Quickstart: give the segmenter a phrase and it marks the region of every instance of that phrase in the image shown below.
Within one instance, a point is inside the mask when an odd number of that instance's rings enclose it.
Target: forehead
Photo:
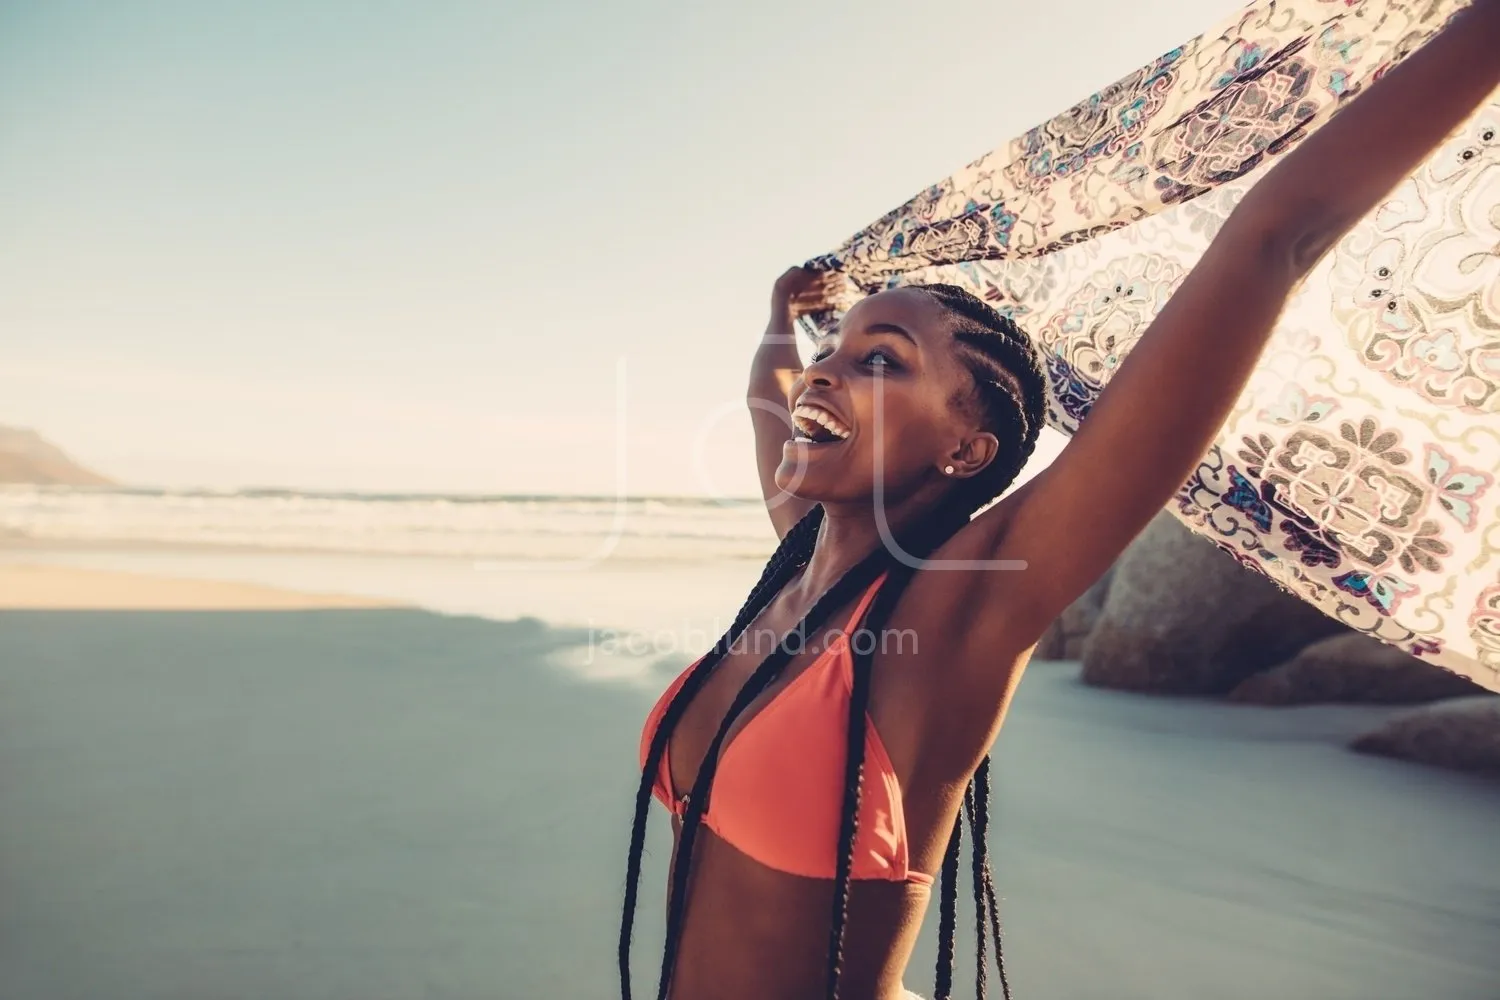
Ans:
[[[854,332],[878,324],[894,324],[908,331],[920,346],[936,346],[946,343],[949,335],[949,324],[946,314],[939,304],[928,295],[908,288],[897,288],[870,295],[857,302],[843,317],[839,328],[844,332]]]

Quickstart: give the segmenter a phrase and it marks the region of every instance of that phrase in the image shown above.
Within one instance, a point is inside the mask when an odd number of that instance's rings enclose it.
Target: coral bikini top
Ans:
[[[794,875],[834,879],[846,759],[846,728],[852,684],[852,655],[848,641],[885,577],[880,577],[862,597],[844,631],[821,654],[744,724],[722,748],[711,803],[702,821],[722,839],[763,865]],[[901,790],[886,749],[867,714],[864,769],[851,878],[932,884],[933,876],[911,869]],[[642,768],[664,712],[696,663],[683,672],[658,700],[647,720],[639,747]],[[676,815],[683,815],[687,796],[674,796],[668,747],[653,788],[655,796]]]

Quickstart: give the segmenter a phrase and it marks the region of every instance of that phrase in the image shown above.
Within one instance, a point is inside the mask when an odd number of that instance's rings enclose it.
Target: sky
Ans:
[[[702,3],[322,1],[0,0],[0,424],[33,427],[88,465],[129,484],[428,492],[752,495],[757,491],[743,387],[777,274],[839,243],[925,186],[1216,23],[1240,4],[1223,0],[1047,0]]]

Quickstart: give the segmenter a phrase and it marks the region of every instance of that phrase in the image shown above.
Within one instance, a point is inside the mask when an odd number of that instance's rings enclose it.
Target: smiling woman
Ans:
[[[1003,433],[975,435],[941,469],[981,506],[994,498],[1017,476],[1036,444],[1045,407],[1045,377],[1022,332],[957,286],[928,284],[862,300],[845,316],[837,331],[821,340],[805,370],[799,366],[789,327],[768,332],[749,389],[761,458],[762,489],[779,534],[784,534],[814,506],[805,496],[839,497],[845,485],[872,484],[891,500],[881,466],[885,462],[909,463],[932,451],[936,442],[912,430],[930,428],[935,436],[952,436],[956,422],[999,428]],[[796,267],[779,280],[774,294],[787,303],[772,310],[784,316],[828,291],[818,274]],[[923,350],[920,330],[935,323],[953,325],[951,344],[942,351]],[[831,445],[852,442],[861,435],[880,442],[840,460]],[[802,385],[788,419],[783,382],[799,374]],[[947,387],[946,395],[931,391],[934,384]]]
[[[855,271],[867,293],[839,317],[804,368],[794,347],[793,322],[844,303],[848,285],[815,269],[792,269],[773,288],[771,319],[753,367],[749,392],[762,491],[781,542],[728,632],[664,692],[644,727],[620,949],[622,994],[631,996],[630,947],[647,812],[653,795],[671,810],[676,838],[658,998],[897,1000],[934,881],[940,883],[937,997],[951,996],[961,819],[969,818],[978,951],[977,994],[986,995],[986,930],[999,958],[1000,928],[987,857],[989,751],[1035,643],[1051,620],[1091,584],[1197,469],[1250,378],[1286,304],[1326,253],[1500,85],[1500,0],[1479,0],[1400,65],[1375,72],[1337,117],[1302,139],[1315,108],[1269,127],[1255,109],[1289,106],[1252,101],[1242,126],[1231,106],[1202,110],[1255,152],[1241,161],[1278,158],[1222,223],[1190,274],[1125,274],[1088,285],[1092,348],[1061,369],[1014,320],[956,284],[903,279],[965,252],[1005,257],[1023,217],[999,202],[977,209],[971,192],[957,192],[953,225],[896,213],[823,266]],[[1272,56],[1236,43],[1196,50],[1219,101],[1280,72],[1299,50],[1340,36],[1312,26]],[[1059,371],[1109,383],[1074,411],[1073,439],[1049,468],[1008,495],[1058,397]],[[1085,107],[1062,135],[1029,137],[1047,148],[1036,169],[1067,174],[1107,148]],[[906,628],[919,640],[906,649],[860,649],[823,638],[835,622],[840,633]],[[1157,185],[1155,206],[1191,198],[1226,169],[1220,161],[1184,166],[1181,183]],[[1151,315],[1145,333],[1125,351],[1116,314],[1122,301]],[[1104,182],[1073,194],[1120,210],[1108,229],[1149,213],[1123,208]],[[736,643],[752,627],[785,637],[767,657]],[[1138,193],[1141,177],[1105,178]],[[1026,219],[1045,232],[1050,207]],[[1357,440],[1389,448],[1372,429]]]

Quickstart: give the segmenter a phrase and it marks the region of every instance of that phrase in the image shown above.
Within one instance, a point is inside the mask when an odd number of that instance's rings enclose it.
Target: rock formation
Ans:
[[[0,484],[9,483],[73,486],[111,486],[110,480],[77,464],[58,448],[30,429],[0,426]]]
[[[1485,695],[1442,702],[1399,714],[1377,729],[1356,739],[1351,745],[1357,751],[1399,758],[1415,762],[1454,769],[1500,775],[1500,696]]]
[[[1315,642],[1284,663],[1246,679],[1230,693],[1230,700],[1263,705],[1288,705],[1327,702],[1356,703],[1413,704],[1484,694],[1484,689],[1465,678],[1362,633],[1350,632]]]
[[[1080,659],[1088,636],[1097,622],[1115,572],[1112,567],[1054,621],[1036,647],[1034,658],[1041,660],[1065,660]]]
[[[1145,692],[1202,695],[1225,694],[1249,676],[1290,658],[1311,642],[1344,631],[1345,627],[1305,602],[1281,590],[1274,582],[1242,566],[1207,540],[1194,535],[1165,511],[1157,516],[1117,561],[1099,617],[1082,648],[1083,680],[1092,685]]]

